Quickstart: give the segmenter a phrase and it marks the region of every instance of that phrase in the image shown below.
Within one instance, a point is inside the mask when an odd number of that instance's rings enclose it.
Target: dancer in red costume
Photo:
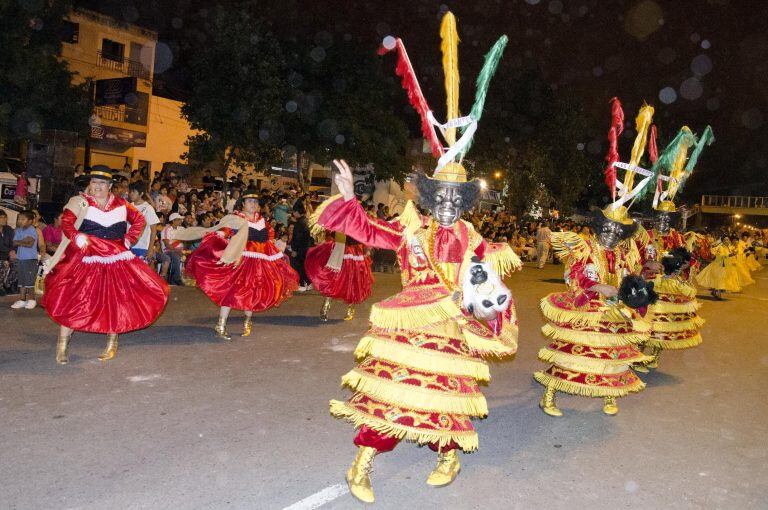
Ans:
[[[333,299],[340,300],[348,304],[347,313],[344,320],[353,320],[355,313],[355,305],[361,303],[370,297],[374,280],[371,270],[371,261],[365,250],[365,246],[358,241],[341,233],[327,232],[327,240],[309,250],[306,257],[305,270],[313,286],[326,298],[321,311],[320,319],[325,323],[328,319],[328,313]]]
[[[245,316],[242,336],[249,337],[252,327],[252,314],[280,305],[298,288],[298,275],[291,267],[284,255],[274,244],[274,231],[260,211],[257,190],[250,188],[245,191],[236,208],[236,212],[221,219],[217,225],[211,228],[189,228],[177,235],[176,240],[189,241],[205,237],[200,245],[187,260],[186,269],[196,280],[199,288],[215,303],[220,307],[220,315],[215,329],[216,335],[225,340],[232,339],[225,327],[231,309],[244,310]]]
[[[130,203],[110,193],[113,176],[112,170],[104,166],[95,166],[89,172],[90,182],[86,193],[71,198],[63,211],[61,227],[65,238],[45,267],[46,276],[43,305],[51,318],[61,326],[55,355],[58,364],[68,363],[68,344],[73,330],[108,334],[107,348],[98,359],[107,360],[115,357],[118,344],[118,334],[147,327],[156,320],[165,307],[169,292],[167,284],[142,261],[129,250],[142,234],[146,220]]]

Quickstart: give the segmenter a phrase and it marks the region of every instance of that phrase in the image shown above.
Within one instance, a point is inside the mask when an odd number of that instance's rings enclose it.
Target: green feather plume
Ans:
[[[690,174],[696,166],[699,157],[705,145],[711,145],[715,140],[711,126],[707,126],[698,141],[690,156],[685,168],[686,174]]]
[[[651,170],[653,176],[645,187],[634,197],[633,202],[642,199],[651,188],[655,189],[657,178],[662,171],[671,169],[677,156],[679,148],[685,143],[689,146],[694,145],[696,141],[689,129],[682,127],[673,140],[668,144],[652,167]]]
[[[489,52],[485,56],[484,66],[478,76],[476,83],[476,88],[475,101],[470,113],[473,119],[479,122],[482,115],[488,89],[492,78],[495,73],[508,41],[507,35],[502,35],[497,41]],[[471,146],[472,141],[470,141],[462,152],[461,157],[464,156]],[[466,128],[461,128],[463,133]]]

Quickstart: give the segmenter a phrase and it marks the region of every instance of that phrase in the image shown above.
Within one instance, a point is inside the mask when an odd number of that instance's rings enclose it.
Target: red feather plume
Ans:
[[[649,157],[651,164],[655,164],[658,158],[657,133],[657,129],[655,124],[653,124],[650,131],[649,152]]]
[[[421,90],[414,70],[401,39],[397,38],[395,46],[391,50],[382,45],[378,51],[378,55],[382,55],[394,49],[398,50],[398,60],[396,68],[396,74],[401,77],[402,87],[406,90],[410,102],[419,115],[421,120],[421,127],[423,135],[429,142],[432,149],[432,154],[438,158],[444,153],[444,148],[438,137],[434,128],[428,119],[427,114],[430,110],[427,102]]]
[[[617,174],[616,169],[613,164],[620,161],[618,149],[618,140],[624,128],[624,113],[620,101],[615,96],[611,101],[612,105],[611,110],[612,119],[610,128],[608,134],[609,147],[606,156],[605,181],[611,191],[613,201],[615,201],[616,189],[616,180]]]

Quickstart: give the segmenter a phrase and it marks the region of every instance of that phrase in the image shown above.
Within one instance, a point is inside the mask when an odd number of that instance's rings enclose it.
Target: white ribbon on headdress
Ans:
[[[611,204],[611,209],[614,210],[623,205],[634,197],[649,184],[649,182],[653,175],[651,171],[641,167],[621,162],[616,162],[613,166],[624,170],[631,171],[646,177],[638,183],[633,189],[629,190],[619,181],[615,182],[620,195],[620,198]],[[671,180],[668,176],[659,174],[658,178],[662,180]],[[656,204],[656,197],[654,197],[654,207]],[[666,196],[666,192],[661,199],[662,201]]]
[[[457,155],[463,152],[472,139],[477,128],[477,121],[473,119],[470,115],[450,120],[443,124],[439,123],[435,118],[432,111],[427,111],[427,117],[431,124],[439,129],[444,138],[446,129],[468,126],[460,138],[450,147],[449,147],[439,159],[436,167],[436,171],[441,169],[447,164],[455,159]]]

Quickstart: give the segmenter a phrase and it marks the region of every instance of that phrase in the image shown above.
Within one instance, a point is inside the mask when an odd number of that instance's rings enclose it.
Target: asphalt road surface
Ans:
[[[0,298],[0,509],[345,509],[363,506],[347,493],[343,477],[355,454],[352,426],[328,415],[328,399],[347,396],[339,377],[353,366],[352,351],[366,327],[369,304],[398,290],[398,276],[378,273],[374,296],[361,308],[355,321],[343,322],[344,306],[334,304],[331,323],[320,324],[317,317],[323,298],[315,292],[297,295],[278,309],[256,315],[253,336],[222,343],[211,332],[218,311],[197,288],[174,288],[167,311],[152,328],[122,336],[118,358],[103,364],[96,359],[106,340],[98,335],[76,334],[71,341],[69,366],[57,366],[53,360],[57,329],[42,310],[9,310],[12,298]],[[476,423],[480,438],[480,451],[462,457],[462,472],[452,485],[435,490],[424,483],[436,460],[433,451],[406,443],[375,460],[373,479],[379,509],[526,509],[713,508],[768,509],[768,405],[764,396],[768,381],[768,269],[754,275],[758,283],[720,303],[703,298],[704,344],[695,349],[662,354],[659,370],[641,377],[649,384],[643,392],[619,400],[620,413],[612,418],[601,413],[601,400],[560,395],[563,418],[546,417],[536,406],[542,390],[531,375],[540,365],[535,355],[544,342],[537,302],[544,294],[563,288],[560,266],[528,267],[510,279],[521,323],[519,350],[515,360],[491,365],[492,381],[486,389],[490,416]],[[230,332],[239,331],[240,315],[232,313]]]

